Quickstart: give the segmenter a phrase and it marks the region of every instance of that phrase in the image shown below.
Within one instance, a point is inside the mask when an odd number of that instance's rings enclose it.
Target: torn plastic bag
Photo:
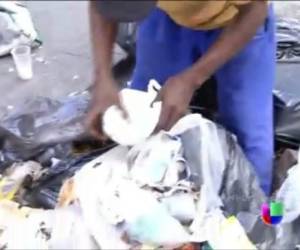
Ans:
[[[6,55],[10,53],[11,49],[21,44],[26,44],[34,48],[40,46],[42,43],[34,27],[31,17],[30,13],[26,7],[22,3],[15,1],[0,1],[0,56]]]

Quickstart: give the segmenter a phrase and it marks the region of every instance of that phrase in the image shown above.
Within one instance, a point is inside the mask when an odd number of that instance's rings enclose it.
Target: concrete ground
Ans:
[[[26,99],[38,96],[61,97],[71,92],[86,89],[91,83],[91,63],[88,26],[87,9],[87,2],[83,1],[26,1],[28,7],[32,14],[33,19],[36,26],[44,43],[43,47],[33,52],[33,62],[34,76],[32,80],[28,81],[23,81],[18,79],[16,73],[11,71],[14,67],[12,60],[10,57],[0,59],[0,73],[1,77],[0,86],[0,92],[4,94],[0,99],[0,107],[10,105],[17,105]],[[292,2],[284,1],[275,3],[278,12],[283,15],[292,15],[296,17],[300,17],[300,2]],[[117,49],[116,56],[116,60],[125,55]]]
[[[44,43],[42,48],[33,51],[33,66],[34,76],[32,80],[28,81],[23,81],[17,78],[16,72],[10,72],[14,67],[13,62],[11,57],[4,58],[0,59],[0,73],[1,77],[0,86],[0,92],[4,94],[0,99],[0,107],[4,105],[16,105],[28,98],[33,98],[37,96],[61,97],[71,92],[83,90],[90,86],[91,82],[91,64],[87,9],[87,1],[26,1],[36,27]],[[117,60],[125,54],[118,48],[114,59]]]

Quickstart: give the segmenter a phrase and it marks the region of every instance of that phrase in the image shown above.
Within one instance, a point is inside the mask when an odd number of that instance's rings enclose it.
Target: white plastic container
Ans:
[[[32,78],[33,76],[32,65],[31,50],[30,46],[26,45],[21,45],[12,49],[11,52],[16,68],[18,75],[22,80],[28,80]]]

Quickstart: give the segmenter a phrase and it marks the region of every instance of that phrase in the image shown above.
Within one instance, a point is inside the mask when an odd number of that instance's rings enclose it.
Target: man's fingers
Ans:
[[[90,129],[89,132],[92,137],[102,142],[106,140],[105,139],[104,136],[95,129]]]
[[[171,115],[167,122],[165,130],[168,131],[173,127],[176,123],[183,115],[182,113],[178,111],[173,111]]]
[[[171,116],[172,108],[171,106],[164,104],[163,103],[162,107],[158,123],[154,131],[154,133],[157,133],[162,130],[165,130],[166,127],[168,122],[169,117]]]
[[[186,114],[186,110],[180,108],[175,105],[170,105],[168,109],[169,109],[168,117],[167,115],[165,119],[166,120],[164,124],[162,129],[166,130],[164,131],[169,131],[178,121],[180,119]]]
[[[87,116],[86,121],[86,125],[87,129],[91,136],[92,136],[97,139],[101,141],[105,141],[106,139],[102,132],[102,116],[98,113],[91,113]]]

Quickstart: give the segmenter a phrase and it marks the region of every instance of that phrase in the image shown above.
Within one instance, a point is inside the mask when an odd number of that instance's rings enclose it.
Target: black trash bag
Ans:
[[[292,62],[299,61],[300,51],[300,23],[299,21],[295,19],[285,18],[278,18],[276,23],[277,29],[276,33],[277,47],[277,60],[280,62]]]
[[[58,195],[62,185],[65,180],[71,177],[87,163],[98,157],[109,150],[113,148],[116,144],[112,143],[111,144],[78,157],[73,156],[60,161],[56,164],[50,167],[44,175],[37,181],[30,186],[26,192],[25,201],[31,205],[29,206],[48,209],[54,208],[57,202]]]
[[[264,224],[261,218],[261,207],[263,203],[268,202],[268,199],[260,188],[257,177],[253,168],[245,156],[237,142],[235,137],[229,133],[221,126],[217,126],[211,122],[208,126],[208,130],[203,130],[196,127],[188,130],[180,135],[183,143],[184,152],[184,156],[193,174],[195,180],[198,177],[200,187],[206,177],[211,177],[213,186],[211,190],[215,190],[215,193],[211,192],[210,197],[220,197],[223,205],[222,207],[225,215],[235,215],[241,223],[250,239],[259,249],[295,249],[295,245],[300,244],[300,225],[298,220],[291,223],[279,225],[273,227]],[[203,150],[208,150],[210,153],[209,157],[203,162]],[[205,141],[203,138],[207,136],[208,133],[211,137]]]
[[[300,143],[300,97],[295,97],[295,96],[283,91],[278,90],[274,92],[275,94],[275,117],[276,115],[275,124],[275,130],[276,140],[286,147],[297,149]]]
[[[1,122],[0,133],[0,168],[15,161],[37,160],[42,159],[46,161],[55,156],[59,158],[59,154],[64,157],[68,156],[71,148],[66,145],[73,141],[87,139],[88,137],[85,133],[83,125],[83,119],[87,109],[90,97],[87,91],[82,93],[68,96],[63,99],[58,101],[47,98],[38,98],[28,101],[22,105],[11,111],[5,116]],[[48,159],[45,159],[47,155],[49,155]],[[50,152],[46,152],[51,148]]]
[[[275,129],[276,149],[287,148],[298,149],[300,141],[300,114],[299,110],[300,98],[300,91],[298,82],[299,76],[299,68],[298,63],[300,63],[300,23],[298,20],[286,18],[278,18],[277,23],[277,61],[278,61],[276,73],[277,73],[277,83],[274,91],[275,125]]]

